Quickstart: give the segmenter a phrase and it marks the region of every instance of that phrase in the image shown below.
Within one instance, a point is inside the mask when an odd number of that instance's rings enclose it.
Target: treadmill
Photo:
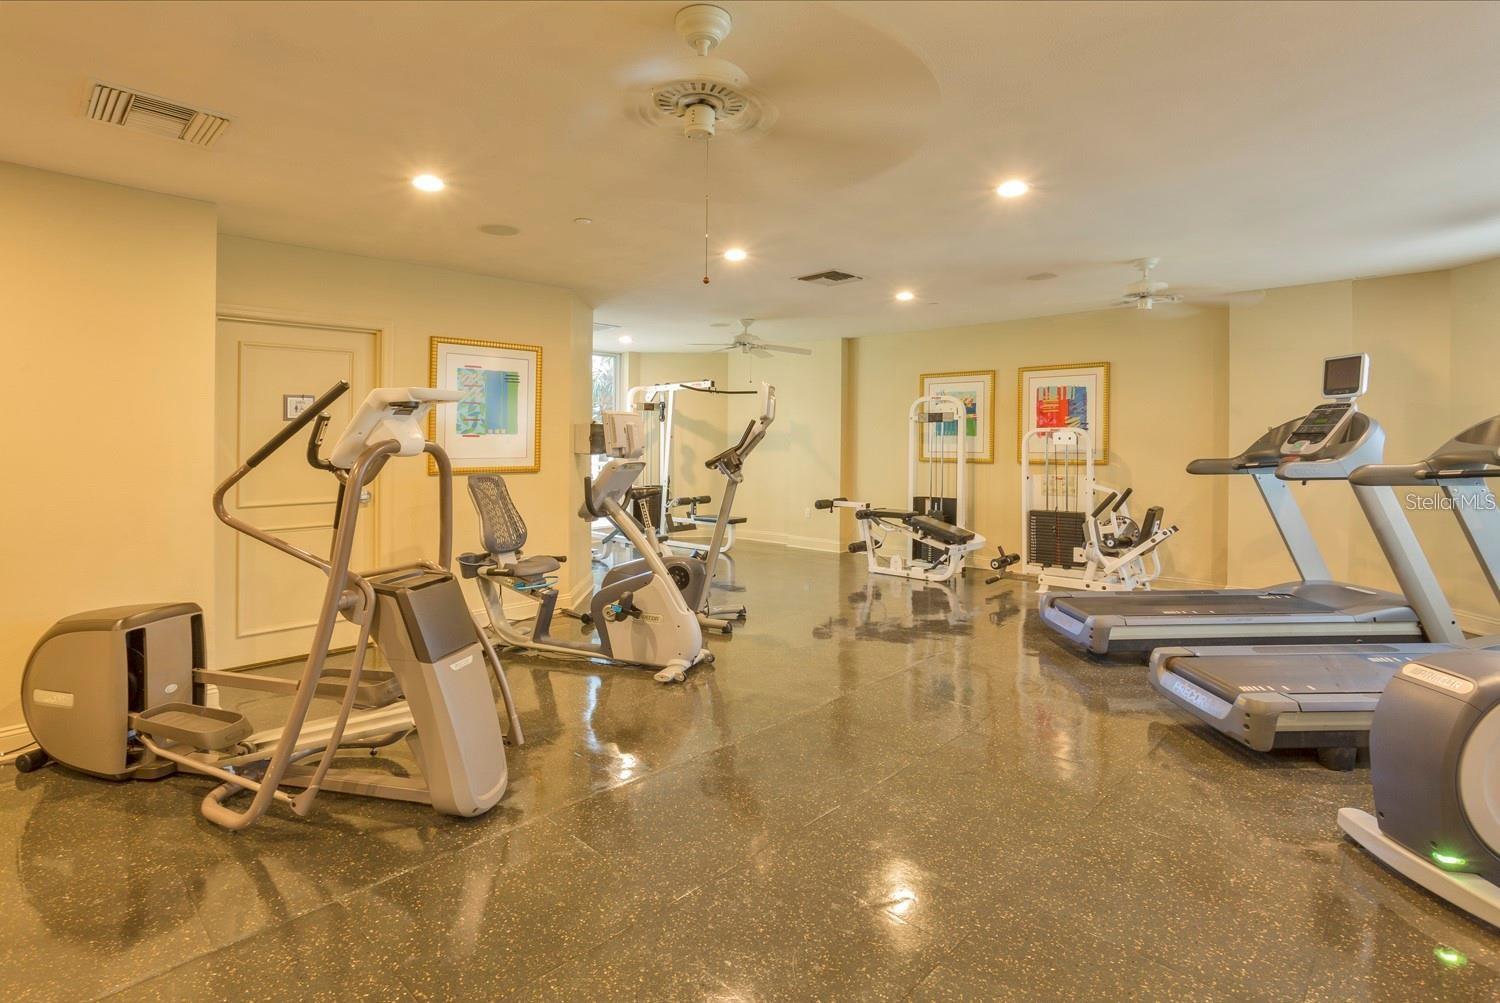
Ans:
[[[1151,656],[1150,677],[1153,686],[1172,702],[1224,734],[1256,751],[1290,748],[1315,748],[1323,765],[1337,769],[1353,768],[1358,748],[1367,747],[1375,707],[1390,678],[1408,661],[1437,652],[1473,648],[1500,649],[1500,635],[1467,640],[1452,621],[1451,611],[1436,582],[1417,576],[1414,587],[1433,591],[1425,602],[1447,614],[1448,624],[1435,624],[1429,636],[1440,643],[1289,647],[1178,647],[1157,649]],[[1500,598],[1500,511],[1485,481],[1500,476],[1500,419],[1499,415],[1468,428],[1414,465],[1370,465],[1353,472],[1349,481],[1359,488],[1440,487],[1492,589]],[[1403,557],[1387,553],[1394,567]]]
[[[1261,589],[1164,590],[1108,593],[1047,592],[1039,599],[1041,620],[1066,640],[1095,654],[1142,653],[1164,646],[1203,643],[1219,645],[1249,644],[1410,643],[1429,640],[1428,626],[1445,621],[1444,610],[1413,608],[1406,595],[1334,581],[1289,485],[1297,481],[1347,481],[1356,468],[1381,462],[1386,434],[1376,420],[1358,410],[1354,401],[1368,389],[1368,355],[1329,357],[1324,364],[1323,403],[1304,416],[1271,429],[1236,457],[1194,460],[1186,470],[1196,475],[1247,475],[1255,482],[1301,579]],[[1429,594],[1405,582],[1409,575],[1433,575],[1390,486],[1355,486],[1355,491],[1387,555],[1400,554],[1396,575],[1407,595]],[[1438,630],[1437,640],[1448,640],[1447,632]]]

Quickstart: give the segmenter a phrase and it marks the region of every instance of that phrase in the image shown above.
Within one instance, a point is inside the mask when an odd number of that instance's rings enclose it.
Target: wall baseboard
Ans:
[[[1482,636],[1500,634],[1500,618],[1494,615],[1462,610],[1454,610],[1461,628],[1470,633]]]
[[[33,740],[28,727],[23,723],[0,727],[0,753],[20,750],[31,744]]]

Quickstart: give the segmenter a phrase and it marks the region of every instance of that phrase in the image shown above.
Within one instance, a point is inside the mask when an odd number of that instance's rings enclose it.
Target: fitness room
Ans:
[[[5,1000],[981,1000],[1404,1001],[1500,999],[1500,334],[1500,4],[1456,2],[4,2],[0,3],[0,309],[5,385],[22,429],[0,507],[6,575],[0,625],[0,995]]]

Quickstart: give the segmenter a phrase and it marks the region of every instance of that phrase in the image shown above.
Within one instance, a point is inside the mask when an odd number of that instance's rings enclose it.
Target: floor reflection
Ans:
[[[7,998],[271,996],[297,985],[309,995],[390,997],[709,998],[1495,998],[1500,995],[1500,948],[1494,934],[1393,877],[1339,837],[1333,816],[1346,803],[1369,807],[1368,769],[1330,774],[1310,756],[1257,757],[1176,716],[1152,695],[1142,664],[1081,657],[1057,644],[1038,622],[1031,586],[1012,578],[987,586],[981,573],[947,586],[869,578],[860,559],[740,542],[716,592],[745,596],[750,621],[730,638],[708,637],[718,660],[665,687],[640,670],[510,652],[504,656],[529,742],[509,752],[512,786],[498,809],[477,820],[446,819],[419,807],[327,794],[306,821],[275,813],[256,829],[231,836],[200,820],[196,805],[210,785],[190,777],[116,786],[51,769],[26,777],[0,772],[0,932],[8,948],[0,988]],[[283,705],[252,695],[251,716],[271,723]],[[396,770],[413,765],[399,745],[382,752]]]

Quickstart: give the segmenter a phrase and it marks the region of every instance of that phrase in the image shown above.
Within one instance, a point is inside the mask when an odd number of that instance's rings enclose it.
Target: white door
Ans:
[[[223,316],[217,326],[216,422],[216,473],[221,481],[289,420],[299,404],[319,395],[340,380],[348,380],[351,389],[328,410],[332,419],[324,442],[324,456],[376,380],[377,332],[297,325]],[[305,655],[327,578],[320,570],[221,525],[215,544],[216,601],[210,626],[212,666],[227,668]],[[331,473],[311,467],[306,458],[307,433],[290,442],[243,479],[225,500],[230,513],[321,557],[329,556],[338,483]],[[376,566],[376,484],[360,513],[352,568]],[[353,625],[341,623],[333,638],[336,646],[352,645],[356,637]]]

